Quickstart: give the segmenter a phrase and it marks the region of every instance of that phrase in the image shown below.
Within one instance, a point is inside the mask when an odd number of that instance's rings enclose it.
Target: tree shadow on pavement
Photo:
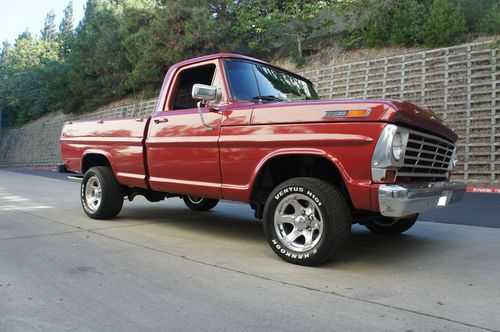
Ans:
[[[170,206],[151,209],[143,207],[128,209],[121,214],[116,220],[122,222],[131,219],[135,220],[139,219],[148,222],[167,227],[173,227],[177,230],[202,234],[223,240],[224,238],[239,239],[246,242],[262,242],[263,245],[267,245],[263,233],[262,222],[254,218],[251,210],[241,205],[235,209],[229,208],[227,204],[224,208],[215,208],[214,210],[201,212],[197,211],[191,211],[187,207],[179,206]]]

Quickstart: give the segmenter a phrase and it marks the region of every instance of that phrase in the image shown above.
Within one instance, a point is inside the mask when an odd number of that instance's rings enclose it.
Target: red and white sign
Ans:
[[[489,193],[500,194],[500,188],[481,187],[469,186],[467,186],[467,192],[478,193]]]

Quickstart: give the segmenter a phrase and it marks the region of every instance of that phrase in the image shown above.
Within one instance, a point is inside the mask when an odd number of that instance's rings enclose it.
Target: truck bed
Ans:
[[[64,164],[68,170],[80,173],[85,172],[84,157],[92,157],[93,154],[107,157],[118,181],[123,185],[146,188],[146,172],[144,156],[144,140],[150,117],[145,118],[81,121],[68,122],[64,125],[61,136],[61,152],[64,157]]]

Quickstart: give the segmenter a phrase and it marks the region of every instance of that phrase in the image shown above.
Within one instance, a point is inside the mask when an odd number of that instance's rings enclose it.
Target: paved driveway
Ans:
[[[463,331],[500,330],[500,229],[429,222],[420,222],[406,234],[399,237],[382,237],[371,234],[362,227],[355,226],[350,244],[335,260],[324,266],[313,268],[290,265],[278,259],[264,240],[261,224],[253,218],[251,209],[243,204],[222,203],[210,213],[196,213],[188,210],[178,198],[152,204],[142,199],[126,203],[120,217],[111,221],[93,221],[84,216],[79,203],[79,184],[64,181],[59,175],[49,176],[0,170],[0,331],[55,330],[104,330],[108,331],[167,330],[206,330],[345,331],[419,331],[440,330]],[[478,217],[486,207],[482,206],[476,210]]]

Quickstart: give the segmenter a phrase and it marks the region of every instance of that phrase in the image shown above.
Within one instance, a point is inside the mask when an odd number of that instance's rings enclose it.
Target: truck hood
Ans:
[[[450,126],[441,119],[431,110],[422,108],[409,102],[397,100],[322,100],[316,101],[282,102],[258,104],[254,107],[252,115],[251,124],[255,125],[264,124],[288,124],[300,122],[303,123],[326,122],[384,122],[398,124],[440,136],[450,141],[454,142],[459,138]],[[364,110],[369,108],[370,114],[365,117],[356,117],[352,118],[340,117],[335,117],[335,111]]]

